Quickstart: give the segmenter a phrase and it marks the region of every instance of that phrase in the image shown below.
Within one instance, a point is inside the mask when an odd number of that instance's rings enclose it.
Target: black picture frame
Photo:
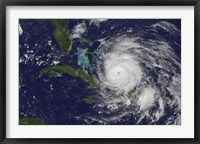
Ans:
[[[0,5],[0,46],[1,44],[0,53],[0,142],[3,144],[27,144],[31,143],[44,144],[58,144],[62,143],[73,144],[82,144],[80,143],[89,144],[123,144],[200,144],[200,110],[199,81],[200,81],[199,76],[200,68],[199,64],[200,58],[200,53],[199,49],[200,43],[200,0],[104,0],[106,1],[100,0],[1,0]],[[194,138],[142,138],[144,139],[138,138],[128,138],[124,139],[120,138],[119,139],[111,138],[107,139],[103,138],[84,138],[86,139],[80,138],[64,138],[60,139],[56,138],[49,139],[45,138],[40,138],[32,139],[22,138],[18,139],[14,138],[6,138],[6,7],[9,6],[65,6],[63,5],[70,6],[132,6],[190,6],[194,6],[195,11],[194,15],[195,23],[194,29],[195,35],[194,43],[195,41],[195,70],[194,68],[195,74],[195,89],[194,87],[195,92],[194,99],[195,99],[194,114],[194,123],[195,125]]]

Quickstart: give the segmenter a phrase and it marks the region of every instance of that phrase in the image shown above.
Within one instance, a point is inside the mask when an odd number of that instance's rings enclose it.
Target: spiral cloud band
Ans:
[[[166,120],[165,124],[180,124],[180,92],[180,59],[173,48],[171,43],[164,39],[159,39],[143,38],[147,34],[133,35],[126,33],[126,34],[113,37],[109,39],[101,39],[102,43],[99,47],[99,60],[102,62],[97,71],[97,77],[101,84],[101,94],[99,97],[100,104],[96,105],[95,107],[103,117],[100,122],[104,124],[120,121],[125,117],[129,118],[133,116],[133,123],[140,124],[145,120],[151,121],[151,124],[158,123],[164,117]],[[155,33],[158,30],[162,29],[179,38],[180,32],[173,24],[165,22],[161,22],[159,23],[148,28],[148,29]],[[175,119],[172,120],[172,117],[167,117],[166,109],[174,108]],[[181,46],[176,43],[177,48]],[[90,118],[94,120],[100,121],[96,119],[96,118]],[[155,36],[159,36],[157,33]]]
[[[47,19],[43,20],[33,19],[19,19],[19,122],[28,124],[33,121],[32,118],[41,124],[50,125],[180,125],[181,124],[181,23],[182,19],[116,19],[94,19]]]
[[[109,87],[111,87],[124,92],[127,93],[136,86],[139,81],[141,80],[142,76],[142,72],[138,63],[133,56],[127,53],[123,53],[123,51],[113,51],[113,52],[107,55],[105,55],[105,79],[104,83]]]

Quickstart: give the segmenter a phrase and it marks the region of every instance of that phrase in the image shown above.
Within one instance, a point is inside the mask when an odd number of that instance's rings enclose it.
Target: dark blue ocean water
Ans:
[[[62,74],[62,77],[56,77],[50,78],[48,74],[40,75],[40,70],[53,65],[52,62],[59,59],[59,65],[69,65],[76,69],[83,69],[79,64],[78,66],[77,57],[78,47],[89,49],[88,56],[91,64],[94,68],[90,69],[88,72],[95,75],[95,69],[94,53],[100,44],[99,39],[112,37],[119,33],[123,34],[127,29],[131,28],[134,30],[132,35],[141,36],[145,39],[156,39],[168,41],[174,49],[177,56],[181,59],[181,50],[180,45],[176,45],[175,42],[181,45],[181,39],[179,35],[172,35],[162,29],[158,30],[158,34],[151,32],[148,27],[162,20],[163,19],[120,19],[110,20],[103,22],[98,26],[90,24],[89,20],[79,19],[80,20],[72,19],[66,20],[66,24],[72,34],[73,28],[78,24],[84,22],[88,30],[81,36],[93,42],[93,46],[90,46],[86,43],[82,43],[77,39],[73,40],[71,51],[67,55],[63,55],[62,50],[54,36],[54,27],[47,21],[41,24],[39,24],[36,20],[30,19],[20,19],[19,23],[23,30],[23,34],[19,36],[19,57],[23,60],[19,64],[19,76],[23,78],[23,82],[19,89],[19,117],[22,118],[28,117],[29,118],[38,118],[46,124],[53,125],[63,125],[67,124],[71,125],[76,124],[87,124],[82,120],[77,118],[80,116],[99,116],[99,115],[90,104],[86,104],[83,99],[95,94],[98,95],[98,90],[88,89],[89,84],[83,82],[80,78],[71,76],[67,74]],[[129,115],[124,118],[124,121],[113,123],[109,123],[119,125],[124,124],[128,125],[131,124],[135,124],[136,121],[129,121],[126,119],[133,119],[134,115]],[[181,29],[181,19],[169,19],[164,21],[172,23],[180,29]],[[167,115],[160,119],[156,124],[163,124],[166,116],[174,114],[172,109],[166,108]],[[148,73],[152,76],[154,81],[157,82],[157,77],[156,73],[159,69],[153,71],[149,70]],[[144,119],[140,124],[148,124],[148,120]],[[36,64],[39,61],[45,61],[40,65]],[[94,121],[89,124],[99,124]],[[51,45],[48,45],[48,41],[51,41]],[[26,54],[30,58],[24,58]],[[176,73],[180,73],[179,69]],[[112,29],[109,27],[115,27]]]

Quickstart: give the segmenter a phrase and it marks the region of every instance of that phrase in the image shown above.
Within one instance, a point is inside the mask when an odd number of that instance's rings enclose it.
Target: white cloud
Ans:
[[[91,19],[90,21],[90,25],[93,24],[97,26],[99,26],[101,22],[107,21],[109,19]]]
[[[77,25],[76,25],[73,30],[72,33],[72,38],[80,38],[82,34],[86,31],[86,27],[85,23],[81,23]]]
[[[177,33],[178,32],[179,34],[179,29],[173,24],[165,21],[161,21],[157,23],[152,25],[152,27],[156,28],[159,27],[170,33],[176,32]]]
[[[137,103],[140,107],[140,110],[145,110],[152,106],[154,104],[155,96],[156,93],[154,89],[152,88],[145,88],[140,95],[138,100]]]
[[[20,23],[19,26],[19,33],[21,36],[23,32],[23,28],[22,30]]]
[[[164,103],[161,97],[158,102],[159,102],[159,109],[155,114],[156,121],[157,120],[159,120],[161,116],[162,117],[164,114]]]

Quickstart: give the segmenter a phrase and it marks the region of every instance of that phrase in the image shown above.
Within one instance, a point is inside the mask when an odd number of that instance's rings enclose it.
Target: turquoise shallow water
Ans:
[[[40,25],[35,19],[19,20],[20,26],[22,31],[19,36],[19,74],[20,78],[19,99],[19,118],[34,118],[43,122],[43,124],[52,125],[153,125],[171,125],[180,124],[181,110],[180,104],[181,94],[180,88],[181,74],[180,64],[181,64],[181,39],[180,30],[181,20],[177,19],[108,19],[103,21],[86,19],[66,19],[65,24],[68,29],[72,43],[71,48],[69,53],[63,55],[63,51],[54,35],[54,27],[47,21]],[[55,69],[41,75],[41,70],[58,65],[61,68],[68,66],[67,72],[57,71]],[[91,87],[90,77],[96,79],[100,84]]]

